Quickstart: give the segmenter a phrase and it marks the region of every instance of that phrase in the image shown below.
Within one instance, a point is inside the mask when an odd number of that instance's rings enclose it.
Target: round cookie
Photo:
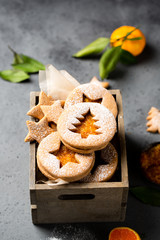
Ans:
[[[116,122],[114,117],[112,113],[106,108],[102,105],[97,103],[79,103],[68,108],[63,112],[58,120],[57,127],[58,132],[62,142],[69,148],[76,151],[80,153],[86,153],[92,152],[96,150],[99,150],[105,147],[113,137],[116,131]]]
[[[83,84],[75,88],[68,96],[65,103],[64,108],[65,109],[75,104],[85,102],[95,102],[99,103],[103,105],[110,110],[113,114],[116,119],[117,113],[117,105],[115,100],[111,93],[106,89],[99,85],[93,82],[94,83],[91,83]]]
[[[80,180],[82,182],[86,182],[84,183],[91,182],[101,182],[108,181],[114,174],[117,168],[118,162],[118,155],[116,150],[112,144],[110,143],[109,143],[106,148],[102,149],[100,154],[101,154],[100,158],[102,159],[103,163],[104,164],[99,163],[98,164],[99,160],[98,158],[95,162],[95,165],[97,165],[93,171],[93,172],[91,171],[87,176]]]
[[[94,165],[95,159],[95,154],[93,153],[87,155],[75,153],[62,144],[59,138],[58,132],[53,132],[45,138],[41,142],[38,147],[37,154],[37,164],[39,168],[45,176],[49,178],[49,179],[60,178],[66,181],[71,182],[76,181],[80,179],[89,174]]]
[[[55,180],[54,176],[53,178],[52,175],[49,174],[43,167],[39,161],[38,163],[38,167],[42,174],[50,180]]]

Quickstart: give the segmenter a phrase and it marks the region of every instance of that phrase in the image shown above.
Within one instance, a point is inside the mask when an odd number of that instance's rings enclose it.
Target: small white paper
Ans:
[[[42,71],[39,71],[39,84],[41,91],[45,92],[48,95],[53,97],[53,99],[58,100],[65,100],[70,92],[76,87],[80,85],[80,83],[72,76],[66,71],[64,70],[57,70],[53,65],[49,64],[50,65],[46,65],[46,70]]]
[[[59,177],[58,179],[45,181],[44,180],[40,180],[36,182],[38,183],[42,183],[46,184],[51,187],[53,186],[64,185],[69,184],[69,182],[61,179]]]

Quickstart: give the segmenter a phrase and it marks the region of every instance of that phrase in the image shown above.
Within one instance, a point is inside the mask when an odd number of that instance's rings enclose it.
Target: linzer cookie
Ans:
[[[87,153],[102,149],[107,146],[109,142],[113,137],[116,131],[116,122],[114,117],[111,111],[102,105],[98,103],[88,103],[79,103],[66,109],[63,112],[60,117],[57,124],[57,129],[61,139],[64,144],[65,145],[72,150],[76,151],[80,153]]]
[[[67,108],[75,104],[85,102],[94,102],[99,103],[108,108],[113,114],[115,118],[117,115],[117,106],[114,98],[110,92],[106,89],[100,86],[101,85],[93,82],[92,83],[84,84],[77,87],[70,93],[66,100],[64,108],[66,109]]]
[[[112,144],[110,142],[105,149],[101,150],[100,155],[98,159],[96,159],[94,168],[92,170],[87,176],[80,180],[82,182],[101,182],[108,181],[114,174],[117,168],[118,162],[118,155],[116,150]]]
[[[95,160],[95,156],[94,153],[89,154],[87,155],[75,153],[62,144],[59,137],[58,132],[55,132],[43,139],[43,141],[39,144],[37,152],[37,163],[39,168],[45,176],[46,176],[50,179],[52,179],[59,178],[69,182],[77,181],[78,180],[89,174],[94,165]]]

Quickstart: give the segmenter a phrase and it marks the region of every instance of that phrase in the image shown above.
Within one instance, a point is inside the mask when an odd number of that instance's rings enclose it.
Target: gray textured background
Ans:
[[[160,135],[147,133],[145,125],[147,113],[151,106],[160,107],[160,73],[159,69],[160,57],[160,4],[158,0],[150,1],[140,0],[129,1],[117,0],[104,1],[88,0],[73,1],[66,0],[56,1],[46,0],[24,1],[16,0],[10,1],[0,0],[0,53],[1,57],[0,70],[8,69],[12,60],[12,53],[7,49],[8,44],[19,52],[33,57],[40,60],[45,64],[51,63],[59,69],[65,69],[82,83],[88,82],[93,75],[98,76],[98,60],[76,60],[70,56],[78,50],[100,36],[109,36],[113,30],[121,25],[139,25],[147,39],[147,46],[145,52],[140,56],[138,65],[128,67],[119,65],[116,70],[110,77],[109,81],[112,89],[117,88],[121,90],[123,98],[125,124],[128,156],[130,185],[152,185],[147,182],[140,173],[138,161],[139,151],[152,142],[159,141]],[[24,144],[24,138],[27,132],[25,121],[29,118],[25,115],[29,108],[29,91],[39,90],[38,83],[38,74],[31,76],[30,80],[19,84],[14,84],[0,79],[0,128],[1,132],[0,143],[0,240],[16,239],[35,240],[56,237],[62,240],[69,240],[107,239],[108,232],[114,227],[124,225],[137,230],[144,240],[160,240],[160,208],[145,205],[129,195],[126,219],[125,223],[71,224],[63,224],[40,226],[34,226],[31,221],[28,184],[29,174],[29,149],[28,144]]]

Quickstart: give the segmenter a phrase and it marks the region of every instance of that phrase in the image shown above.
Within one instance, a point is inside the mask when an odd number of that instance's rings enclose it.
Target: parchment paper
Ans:
[[[53,97],[53,99],[58,100],[65,100],[70,92],[76,87],[81,84],[79,82],[66,71],[64,70],[57,70],[53,65],[49,64],[50,65],[46,65],[46,70],[42,71],[43,70],[39,71],[39,85],[40,89],[48,95]]]

